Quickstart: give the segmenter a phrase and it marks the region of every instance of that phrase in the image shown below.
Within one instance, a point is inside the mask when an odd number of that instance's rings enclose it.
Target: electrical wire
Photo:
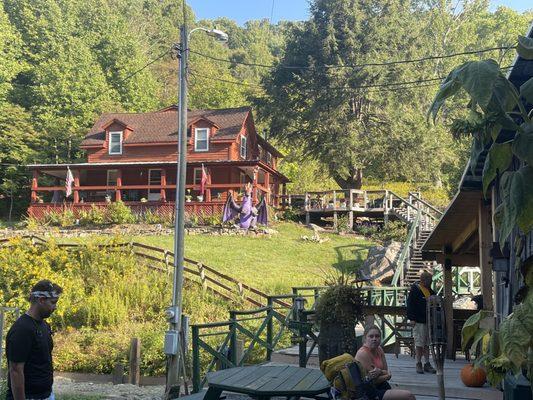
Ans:
[[[188,50],[192,53],[214,61],[247,66],[274,69],[274,68],[311,70],[320,69],[331,69],[352,68],[356,69],[368,67],[388,66],[392,65],[422,62],[439,59],[451,58],[466,55],[479,54],[499,50],[506,50],[516,48],[516,46],[502,46],[496,47],[446,54],[437,56],[430,56],[413,59],[408,59],[375,63],[369,63],[345,65],[332,65],[310,66],[300,66],[281,64],[276,65],[270,64],[264,64],[238,61],[234,61],[213,56],[193,50]]]

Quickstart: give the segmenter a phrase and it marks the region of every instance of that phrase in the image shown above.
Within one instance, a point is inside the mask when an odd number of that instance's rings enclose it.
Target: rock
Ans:
[[[373,284],[378,284],[389,283],[395,271],[395,264],[402,250],[402,243],[398,242],[390,242],[390,244],[383,246],[375,246],[369,249],[368,255],[359,272],[359,278],[368,278],[375,282]]]
[[[464,296],[459,298],[453,302],[453,308],[456,309],[461,309],[476,310],[477,306],[475,302],[468,296]]]
[[[316,232],[324,232],[327,231],[323,228],[315,224],[311,223],[310,224],[306,226]]]

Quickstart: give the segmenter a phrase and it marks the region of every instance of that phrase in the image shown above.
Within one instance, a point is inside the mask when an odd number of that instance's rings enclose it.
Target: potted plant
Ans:
[[[198,195],[197,197],[197,201],[202,202],[203,202],[204,198],[204,196],[202,195]]]
[[[187,189],[187,192],[185,196],[186,202],[190,202],[192,201],[191,190],[189,189]]]
[[[358,289],[348,283],[347,275],[342,274],[342,276],[329,286],[319,298],[316,308],[316,318],[319,325],[320,332],[319,339],[319,362],[326,360],[345,353],[355,354],[358,348],[355,331],[355,327],[358,322],[364,321],[363,306],[363,299]]]

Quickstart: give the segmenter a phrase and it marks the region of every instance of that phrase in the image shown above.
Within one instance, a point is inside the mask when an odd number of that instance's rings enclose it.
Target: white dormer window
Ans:
[[[201,152],[204,151],[208,151],[209,149],[209,129],[207,128],[196,128],[195,131],[195,143],[194,147],[195,151]]]
[[[240,138],[240,154],[241,158],[246,159],[247,155],[247,139],[245,136],[241,135]]]
[[[112,155],[122,154],[122,149],[123,133],[122,131],[119,131],[115,132],[109,132],[109,154]]]

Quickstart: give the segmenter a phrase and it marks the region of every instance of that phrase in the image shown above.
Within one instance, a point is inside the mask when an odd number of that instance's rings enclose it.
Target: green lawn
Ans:
[[[279,223],[272,227],[280,233],[269,236],[230,236],[190,235],[186,237],[185,253],[187,257],[203,263],[229,275],[240,279],[244,282],[273,294],[288,293],[292,286],[323,285],[326,277],[340,270],[355,271],[366,258],[368,248],[374,244],[367,240],[353,236],[342,236],[335,234],[324,233],[320,236],[330,240],[322,244],[300,240],[302,235],[312,236],[313,232],[301,225],[293,223]],[[132,238],[137,241],[171,250],[173,249],[173,236],[144,236]]]

